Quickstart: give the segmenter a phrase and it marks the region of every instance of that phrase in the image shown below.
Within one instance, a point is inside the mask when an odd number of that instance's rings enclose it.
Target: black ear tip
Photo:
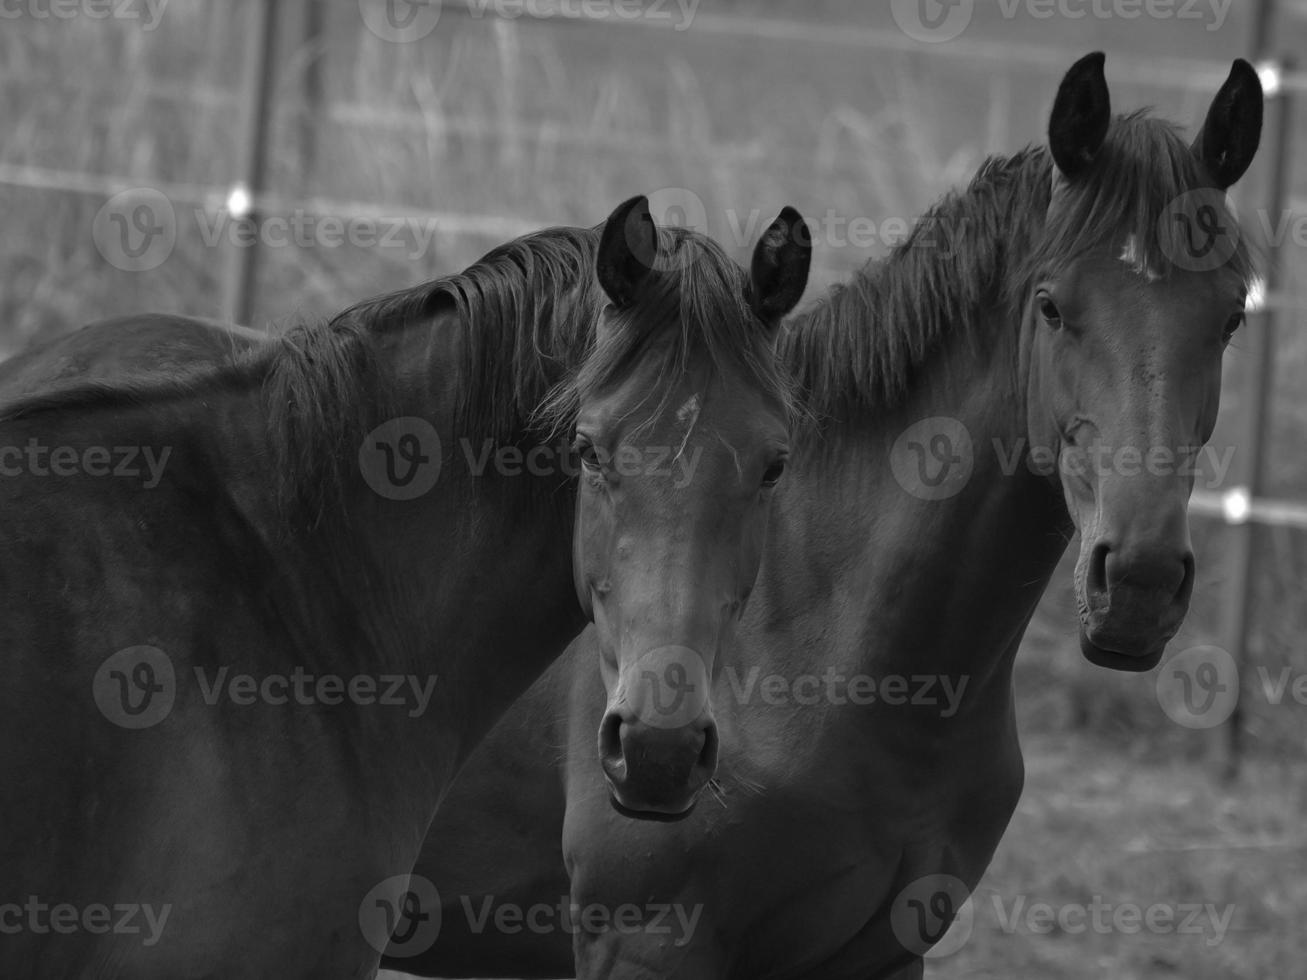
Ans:
[[[1233,60],[1228,81],[1254,85],[1260,90],[1262,86],[1260,76],[1254,66],[1245,59],[1239,58]]]
[[[1096,51],[1085,55],[1075,62],[1067,74],[1071,76],[1077,76],[1089,74],[1104,75],[1106,54],[1102,51]]]
[[[791,225],[804,221],[801,215],[794,207],[787,205],[780,211],[779,220]]]
[[[619,218],[624,217],[638,211],[648,211],[648,200],[646,196],[641,194],[631,197],[618,206],[612,213],[611,218]]]

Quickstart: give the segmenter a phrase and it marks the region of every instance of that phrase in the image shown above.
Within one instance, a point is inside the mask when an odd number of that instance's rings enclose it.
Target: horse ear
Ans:
[[[653,269],[657,252],[657,228],[650,213],[648,198],[641,195],[632,198],[617,207],[606,221],[596,259],[596,271],[599,282],[608,298],[619,308],[629,306],[641,284]]]
[[[1263,90],[1256,70],[1244,59],[1236,59],[1227,78],[1212,103],[1203,126],[1193,145],[1193,151],[1202,161],[1220,189],[1225,190],[1242,177],[1251,163],[1259,144],[1263,120]]]
[[[812,251],[811,235],[806,222],[796,209],[787,206],[766,230],[755,247],[751,265],[751,306],[756,315],[770,326],[776,324],[796,306],[806,287],[810,268]]]
[[[1105,55],[1101,52],[1095,52],[1081,58],[1070,68],[1060,85],[1050,117],[1048,133],[1050,149],[1057,168],[1068,181],[1073,180],[1087,170],[1104,142],[1111,119],[1110,97],[1104,74]]]

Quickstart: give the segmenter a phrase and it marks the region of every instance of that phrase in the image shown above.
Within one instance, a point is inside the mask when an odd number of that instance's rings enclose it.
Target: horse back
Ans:
[[[32,347],[0,363],[0,400],[7,401],[82,382],[106,383],[131,379],[152,380],[181,379],[202,370],[227,366],[241,356],[269,342],[266,333],[205,319],[165,314],[146,314],[99,321]]]

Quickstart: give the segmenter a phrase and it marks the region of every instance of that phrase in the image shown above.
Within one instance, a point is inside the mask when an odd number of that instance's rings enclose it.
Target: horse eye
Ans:
[[[573,444],[573,451],[577,453],[583,464],[587,467],[596,469],[600,467],[600,462],[597,450],[594,445],[587,440],[578,437]]]
[[[1223,334],[1223,342],[1228,343],[1232,338],[1234,334],[1245,321],[1245,316],[1244,312],[1239,312],[1232,315],[1226,323]]]
[[[1045,296],[1038,299],[1038,308],[1040,314],[1050,327],[1056,328],[1061,326],[1061,318],[1060,313],[1057,307],[1050,298]]]
[[[768,488],[774,487],[780,480],[785,470],[785,461],[779,460],[769,466],[764,473],[762,483],[763,487]]]

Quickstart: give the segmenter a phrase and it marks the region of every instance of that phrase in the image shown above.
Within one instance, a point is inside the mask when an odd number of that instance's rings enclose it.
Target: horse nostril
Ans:
[[[599,751],[601,760],[616,764],[623,760],[623,753],[621,741],[621,730],[622,720],[618,712],[608,711],[602,719],[599,731]]]
[[[1191,597],[1195,576],[1195,562],[1193,554],[1189,551],[1182,560],[1184,570],[1182,579],[1175,595],[1175,600],[1179,603],[1187,605]]]
[[[1107,591],[1107,560],[1111,550],[1109,545],[1104,542],[1099,542],[1093,547],[1088,567],[1086,585],[1090,593],[1103,593]]]
[[[718,759],[718,750],[719,746],[717,728],[715,723],[709,722],[703,732],[703,743],[698,760],[699,767],[711,774],[715,772]]]

